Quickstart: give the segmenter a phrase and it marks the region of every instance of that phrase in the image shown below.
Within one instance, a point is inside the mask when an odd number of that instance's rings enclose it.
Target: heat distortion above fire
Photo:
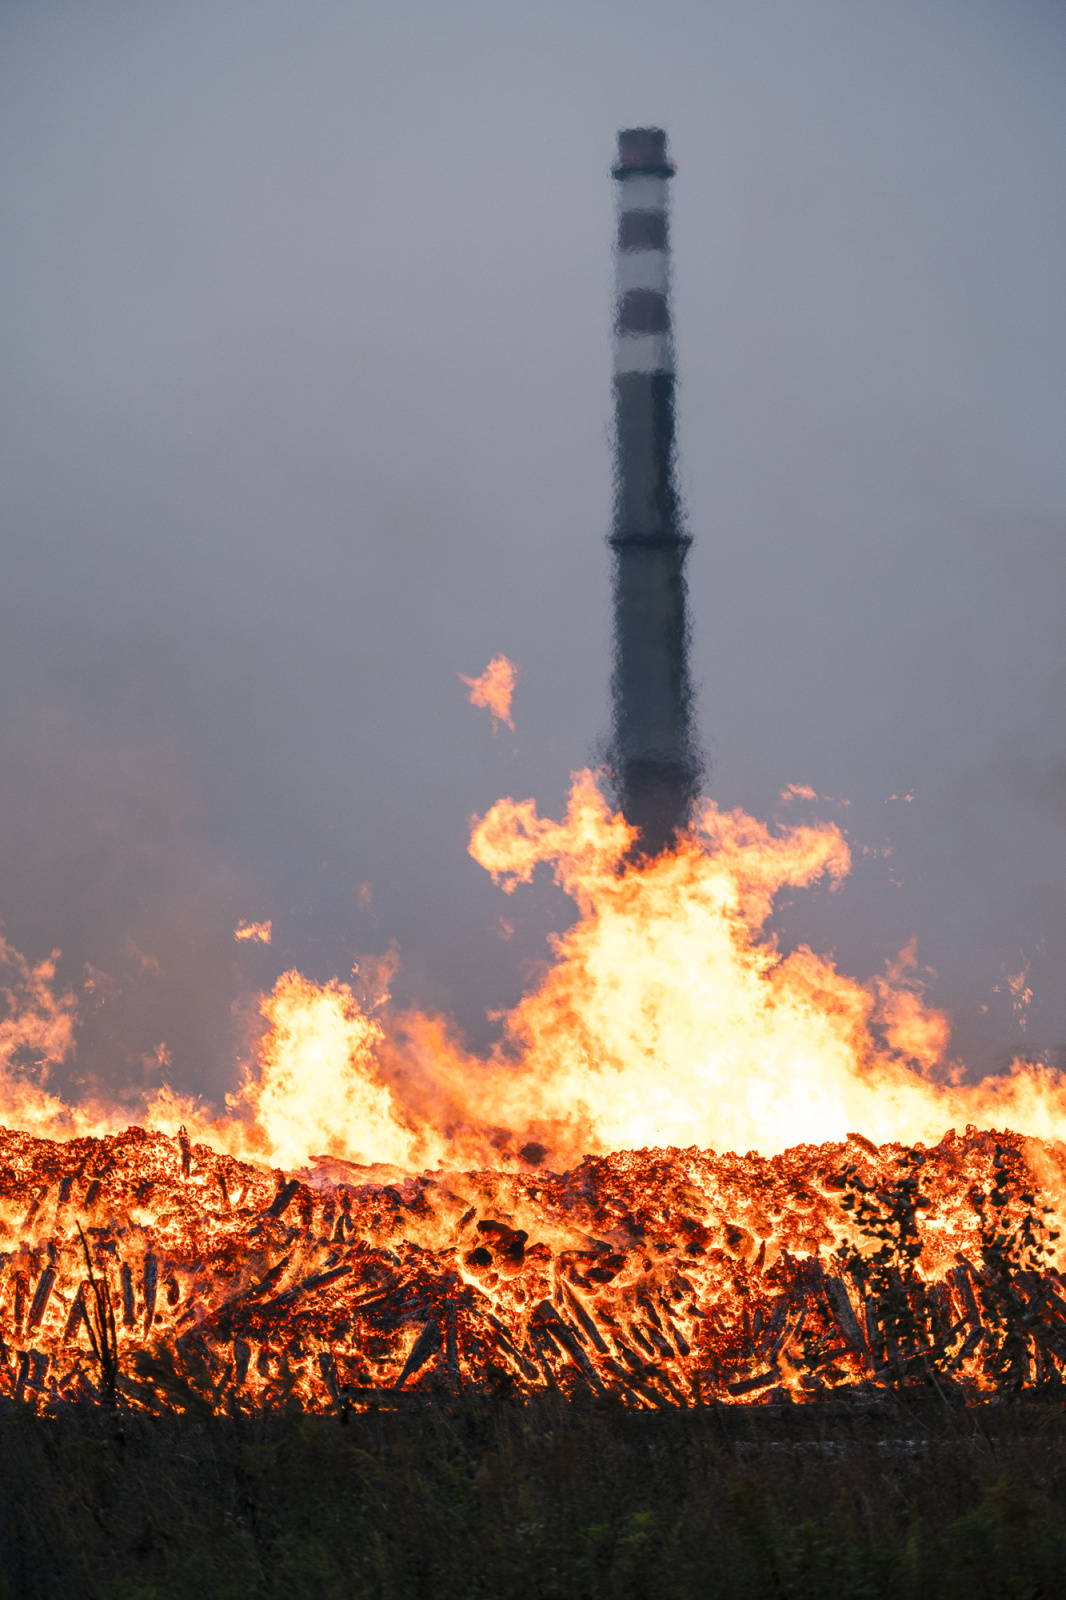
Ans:
[[[675,170],[667,158],[666,133],[654,127],[620,131],[614,176],[618,185],[614,398],[615,402],[615,508],[610,544],[614,553],[614,720],[611,756],[622,813],[639,832],[641,848],[650,856],[669,846],[689,821],[701,773],[693,736],[684,561],[691,541],[684,529],[675,463],[675,363],[669,293],[668,184]]]

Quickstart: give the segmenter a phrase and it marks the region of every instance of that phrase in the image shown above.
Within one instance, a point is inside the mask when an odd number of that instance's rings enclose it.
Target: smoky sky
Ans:
[[[1066,519],[1064,247],[1066,15],[1036,0],[663,0],[647,3],[161,0],[6,0],[0,19],[2,426],[0,493],[0,910],[7,939],[35,960],[60,947],[60,979],[83,997],[77,1077],[222,1094],[253,995],[290,964],[322,980],[398,946],[397,1001],[444,1009],[483,1047],[572,912],[549,883],[505,899],[466,853],[469,818],[508,793],[559,811],[570,771],[591,761],[608,728],[612,151],[620,126],[661,124],[680,168],[672,189],[681,479],[687,508],[693,660],[709,793],[723,806],[800,818],[776,798],[787,783],[811,786],[849,833],[857,867],[842,890],[797,892],[776,919],[785,946],[808,940],[866,979],[911,938],[972,1072],[1001,1068],[1020,1047],[1054,1061],[1066,1040]],[[513,735],[467,705],[461,682],[501,650],[520,664]],[[273,920],[270,948],[233,942],[237,919]],[[1033,1001],[1019,1012],[1006,979],[1023,973]]]

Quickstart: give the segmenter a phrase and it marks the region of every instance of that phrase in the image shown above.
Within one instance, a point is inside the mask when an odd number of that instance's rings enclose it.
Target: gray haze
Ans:
[[[835,814],[870,851],[842,891],[799,893],[778,919],[785,942],[809,939],[865,979],[913,935],[973,1069],[1000,1067],[1022,1045],[1053,1060],[1066,1042],[1066,517],[1064,248],[1066,13],[1039,0],[687,0],[429,4],[426,0],[5,0],[0,21],[2,416],[0,595],[0,912],[9,941],[37,960],[59,945],[63,981],[87,994],[77,1072],[119,1086],[158,1081],[162,1041],[178,1086],[216,1096],[229,1084],[242,1007],[285,966],[345,976],[359,953],[401,948],[397,998],[451,1011],[479,1045],[492,1035],[485,1011],[512,1004],[570,909],[550,884],[504,899],[466,853],[468,818],[508,792],[554,810],[606,731],[609,636],[611,160],[619,126],[662,123],[681,171],[672,189],[682,477],[695,544],[689,567],[700,718],[715,799],[769,816],[788,782],[852,803]],[[477,674],[497,650],[521,663],[513,737],[466,704],[456,673]],[[1034,996],[1022,1034],[1003,980],[1026,968]],[[234,944],[237,918],[273,918],[272,948]]]

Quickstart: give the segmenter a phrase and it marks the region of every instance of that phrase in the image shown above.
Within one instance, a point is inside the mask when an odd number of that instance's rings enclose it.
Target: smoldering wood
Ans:
[[[146,1337],[150,1332],[154,1322],[158,1277],[158,1260],[151,1250],[145,1254],[142,1279],[142,1288],[144,1304],[144,1333]]]
[[[36,1328],[42,1320],[58,1274],[55,1266],[49,1266],[42,1273],[37,1285],[31,1305],[27,1325],[28,1331]]]
[[[533,1358],[548,1387],[557,1392],[559,1385],[549,1355],[552,1345],[542,1324],[531,1321],[528,1330],[528,1339]]]
[[[628,1324],[629,1332],[635,1340],[645,1351],[649,1356],[654,1356],[656,1352],[645,1332],[632,1320]]]
[[[25,1272],[20,1271],[15,1274],[14,1315],[14,1324],[16,1335],[21,1337],[25,1312],[25,1306],[28,1284],[27,1276]]]
[[[981,1325],[981,1317],[972,1286],[971,1270],[968,1262],[963,1262],[948,1271],[947,1277],[955,1289],[970,1325],[975,1328]]]
[[[412,1375],[441,1348],[443,1338],[439,1324],[435,1319],[425,1324],[409,1354],[401,1372],[394,1386],[397,1389],[402,1389],[407,1378]]]
[[[336,1405],[325,1374],[343,1366],[346,1389],[395,1386],[406,1363],[400,1330],[436,1323],[441,1343],[403,1380],[415,1393],[496,1387],[504,1370],[522,1393],[558,1386],[566,1393],[612,1393],[632,1404],[749,1403],[786,1396],[822,1401],[871,1384],[909,1384],[933,1378],[953,1394],[998,1385],[1003,1372],[1026,1387],[1057,1384],[1066,1361],[1066,1299],[1055,1275],[1018,1270],[1000,1294],[1013,1345],[997,1330],[990,1344],[972,1324],[980,1296],[993,1291],[979,1270],[948,1259],[941,1279],[911,1296],[915,1320],[903,1360],[879,1328],[877,1303],[855,1309],[843,1281],[816,1256],[751,1257],[738,1224],[725,1237],[699,1208],[707,1248],[717,1239],[719,1264],[687,1253],[686,1198],[669,1190],[673,1159],[598,1158],[567,1174],[487,1174],[475,1179],[488,1204],[475,1237],[487,1240],[492,1261],[480,1278],[464,1270],[457,1224],[472,1209],[431,1179],[294,1191],[282,1216],[268,1215],[286,1185],[197,1145],[191,1156],[196,1183],[184,1183],[178,1142],[131,1131],[132,1155],[151,1150],[154,1164],[143,1171],[107,1154],[121,1142],[90,1144],[103,1229],[89,1230],[94,1258],[113,1265],[121,1293],[119,1353],[124,1404],[179,1408],[181,1383],[197,1388],[202,1406]],[[35,1346],[52,1361],[39,1385],[32,1358],[21,1391],[40,1406],[88,1395],[77,1344],[85,1308],[68,1237],[71,1225],[42,1202],[37,1213],[40,1240],[23,1242],[5,1270],[0,1335],[9,1351],[32,1326]],[[64,1173],[62,1148],[20,1134],[20,1149],[41,1149],[55,1195],[86,1164],[84,1148]],[[136,1343],[147,1338],[172,1353],[169,1385],[138,1373]],[[537,1210],[586,1248],[540,1244],[530,1219]],[[753,1163],[687,1152],[680,1161],[714,1174]],[[862,1323],[868,1308],[878,1342],[873,1373],[863,1359]],[[150,1204],[167,1225],[123,1221],[123,1206]],[[0,1392],[14,1393],[21,1352],[0,1365]],[[225,1164],[228,1194],[244,1196],[244,1210],[226,1209],[217,1176]],[[48,1190],[22,1155],[26,1194]],[[611,1183],[625,1181],[625,1203],[610,1212]],[[330,1218],[348,1217],[341,1241],[330,1240]],[[315,1228],[297,1214],[313,1194]],[[156,1291],[160,1279],[172,1285],[173,1306]],[[732,1200],[720,1208],[725,1217],[746,1215]],[[439,1357],[429,1379],[411,1381]],[[492,1262],[509,1259],[501,1282]]]
[[[335,1359],[331,1351],[318,1351],[317,1360],[320,1372],[331,1398],[335,1404],[340,1404]]]
[[[865,1361],[869,1361],[870,1351],[868,1343],[861,1331],[844,1283],[839,1278],[827,1273],[823,1281],[823,1288],[836,1322],[848,1343]]]
[[[658,1409],[671,1409],[671,1402],[664,1396],[655,1391],[637,1375],[627,1371],[611,1358],[607,1358],[604,1363],[607,1370],[615,1379],[620,1387],[634,1393]]]
[[[587,1334],[595,1349],[602,1355],[608,1355],[608,1348],[593,1320],[576,1295],[568,1288],[567,1295],[567,1300],[576,1318]]]
[[[771,1362],[776,1361],[779,1355],[801,1334],[807,1318],[807,1309],[803,1308],[799,1311],[794,1320],[783,1328],[766,1354],[766,1361]]]
[[[68,1313],[63,1332],[63,1343],[68,1344],[75,1338],[81,1320],[86,1315],[84,1300],[85,1286],[82,1282],[78,1287]]]
[[[459,1357],[459,1344],[456,1307],[454,1299],[450,1298],[446,1301],[445,1316],[445,1342],[446,1346],[445,1363],[449,1381],[454,1389],[460,1390],[464,1387]],[[520,1364],[527,1365],[516,1349],[515,1355]]]
[[[676,1354],[675,1350],[671,1347],[661,1333],[654,1328],[646,1325],[644,1332],[658,1354],[668,1360],[672,1360]]]
[[[667,1316],[665,1320],[667,1328],[678,1354],[684,1359],[691,1354],[691,1346],[673,1320]]]
[[[233,1340],[234,1368],[234,1380],[237,1385],[243,1385],[246,1379],[251,1355],[251,1346],[246,1340],[238,1338]]]
[[[134,1326],[135,1309],[132,1271],[128,1262],[123,1261],[120,1270],[120,1278],[123,1309],[123,1324],[127,1329]]]
[[[780,1373],[777,1368],[727,1384],[726,1387],[729,1393],[735,1396],[752,1393],[779,1381]]]
[[[761,1359],[765,1352],[771,1348],[784,1323],[789,1307],[788,1297],[780,1296],[774,1306],[768,1321],[761,1333],[758,1345],[755,1352],[756,1359]]]
[[[314,1274],[283,1292],[272,1300],[262,1303],[259,1308],[263,1315],[277,1314],[288,1309],[300,1297],[327,1286],[349,1275],[353,1269],[350,1265],[345,1265],[329,1270]]]
[[[548,1301],[543,1301],[535,1308],[534,1315],[541,1323],[546,1333],[555,1340],[571,1358],[594,1393],[601,1395],[605,1393],[604,1386],[572,1330],[563,1318]]]
[[[502,1346],[516,1361],[525,1375],[530,1378],[536,1378],[537,1370],[533,1363],[524,1355],[501,1322],[492,1313],[486,1313],[485,1320],[493,1327]]]
[[[273,1202],[267,1210],[266,1215],[272,1219],[280,1219],[300,1188],[299,1180],[293,1179],[281,1185]]]

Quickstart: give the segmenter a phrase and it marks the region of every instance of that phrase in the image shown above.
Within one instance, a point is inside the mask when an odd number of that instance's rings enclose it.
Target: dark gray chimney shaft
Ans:
[[[702,769],[692,733],[684,565],[688,545],[675,478],[675,375],[670,319],[667,185],[675,170],[667,159],[665,133],[657,128],[638,128],[618,133],[619,224],[616,249],[615,402],[615,508],[610,543],[614,552],[614,719],[611,757],[619,803],[627,821],[640,830],[640,852],[653,856],[670,845],[689,820]]]

